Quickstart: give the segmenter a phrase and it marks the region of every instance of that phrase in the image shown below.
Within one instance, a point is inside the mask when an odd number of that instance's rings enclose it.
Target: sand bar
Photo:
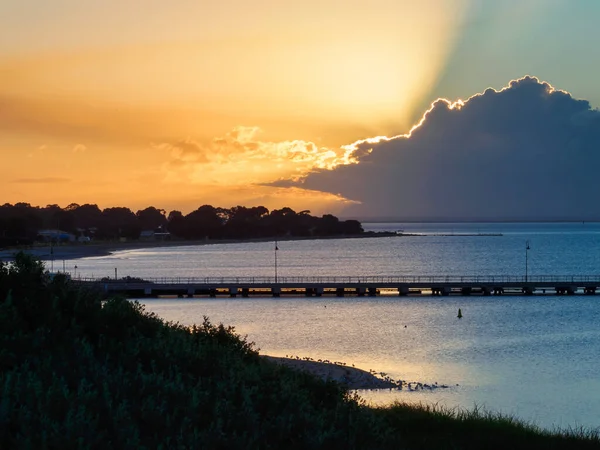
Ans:
[[[332,380],[341,383],[351,390],[366,389],[390,389],[398,387],[396,383],[380,378],[369,372],[364,370],[339,364],[316,361],[312,360],[278,357],[263,355],[261,357],[297,370],[305,371],[325,380]]]
[[[381,389],[415,391],[433,391],[441,388],[444,389],[450,386],[436,383],[430,384],[418,381],[396,380],[383,373],[379,373],[372,370],[368,371],[357,368],[353,366],[351,367],[342,362],[333,362],[326,360],[323,361],[310,358],[290,357],[277,357],[265,355],[260,355],[264,358],[279,364],[298,370],[304,371],[312,374],[325,380],[333,380],[347,387],[348,390],[370,390]]]

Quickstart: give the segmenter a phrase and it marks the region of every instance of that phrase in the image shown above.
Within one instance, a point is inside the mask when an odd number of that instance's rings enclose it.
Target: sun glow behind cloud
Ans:
[[[48,180],[47,167],[52,167],[52,176],[79,183],[76,190],[69,182],[53,184],[52,193],[39,189],[40,183],[20,183],[18,191],[13,185],[0,184],[9,201],[54,202],[52,196],[71,200],[119,197],[117,188],[101,191],[84,180],[120,187],[135,199],[150,196],[148,184],[138,180],[155,177],[157,187],[181,202],[181,196],[211,202],[210,196],[247,186],[261,186],[283,178],[297,179],[313,169],[327,169],[354,162],[351,149],[339,145],[368,135],[393,134],[408,128],[416,107],[428,93],[445,64],[465,13],[467,0],[426,0],[419,2],[381,0],[369,3],[337,0],[294,2],[264,0],[209,2],[149,2],[143,15],[136,8],[110,0],[83,8],[73,0],[62,0],[58,6],[38,5],[34,16],[26,3],[0,6],[3,17],[13,17],[11,29],[0,30],[0,70],[3,74],[0,101],[7,107],[0,109],[0,151],[6,168],[15,167],[38,147],[77,149],[76,158],[57,159],[54,153],[29,159],[30,176],[19,175],[18,179]],[[274,196],[288,197],[272,187]],[[233,196],[228,203],[243,201]],[[258,137],[256,126],[265,131]]]
[[[358,164],[341,165],[330,171],[316,170],[298,182],[280,181],[275,186],[300,186],[310,189],[335,193],[357,201],[344,213],[361,217],[394,217],[406,220],[596,220],[600,215],[597,198],[599,190],[598,177],[583,167],[597,167],[599,163],[600,112],[589,103],[532,76],[527,76],[511,82],[500,90],[490,88],[463,101],[436,100],[410,133],[391,137],[382,136],[358,141],[345,147],[351,151],[350,159],[358,160]]]
[[[433,101],[417,123],[412,127],[408,133],[399,134],[394,136],[378,136],[361,139],[349,144],[340,146],[344,151],[345,156],[343,161],[339,161],[326,169],[332,169],[339,165],[355,164],[359,163],[361,156],[371,153],[373,148],[370,146],[399,139],[408,139],[423,126],[428,117],[439,105],[443,105],[448,110],[459,110],[464,107],[467,102],[482,96],[489,92],[501,93],[510,89],[517,84],[523,79],[530,79],[545,86],[545,92],[547,96],[557,91],[565,95],[571,95],[566,91],[557,89],[548,83],[540,81],[536,76],[527,75],[520,79],[510,81],[508,85],[498,90],[490,87],[481,93],[477,93],[471,96],[466,100],[458,99],[454,101],[444,98],[439,98]]]
[[[276,7],[274,2],[227,2],[237,17],[264,7],[273,9],[256,21],[254,29],[243,28],[221,35],[213,31],[201,32],[203,25],[223,13],[216,5],[188,7],[188,13],[198,15],[198,30],[187,32],[174,28],[146,30],[150,36],[129,39],[120,45],[107,38],[107,46],[101,46],[94,30],[82,32],[78,48],[50,35],[52,27],[45,29],[50,41],[57,40],[55,49],[28,41],[28,49],[21,55],[6,55],[0,61],[0,65],[9,76],[1,89],[14,95],[45,96],[96,103],[129,104],[196,108],[228,115],[244,114],[255,119],[274,115],[291,120],[355,123],[381,130],[391,122],[407,124],[414,107],[435,81],[452,47],[465,8],[464,1],[427,0],[420,2],[375,1],[371,3],[330,1],[308,2],[302,7],[290,4]],[[143,20],[130,24],[134,36],[150,25]],[[230,123],[229,129],[242,123]]]
[[[153,148],[166,153],[170,159],[162,166],[166,183],[191,183],[196,185],[235,186],[258,185],[271,180],[281,178],[298,179],[315,169],[332,169],[337,166],[354,162],[349,151],[342,148],[335,149],[324,147],[320,147],[313,142],[299,140],[274,142],[261,139],[260,130],[256,127],[237,127],[222,137],[213,139],[210,143],[204,144],[188,139],[172,143],[154,144]]]

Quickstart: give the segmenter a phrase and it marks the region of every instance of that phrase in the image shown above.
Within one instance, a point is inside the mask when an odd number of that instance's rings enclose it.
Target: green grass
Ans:
[[[140,304],[120,298],[102,299],[93,292],[75,289],[66,278],[56,277],[50,281],[39,262],[19,253],[14,264],[0,266],[0,448],[62,449],[79,448],[165,448],[365,448],[369,449],[470,448],[600,448],[598,434],[579,430],[557,433],[545,432],[507,417],[475,411],[469,412],[425,406],[417,407],[401,404],[386,408],[372,408],[336,384],[264,360],[258,356],[253,344],[238,336],[233,328],[212,324],[207,320],[192,329],[164,321],[153,314],[145,312]]]
[[[410,448],[504,448],[508,449],[521,448],[600,448],[600,438],[597,431],[581,429],[574,429],[552,432],[502,414],[482,410],[478,408],[471,410],[444,407],[437,405],[412,405],[404,403],[396,403],[388,407],[376,408],[377,413],[394,429],[403,434]]]

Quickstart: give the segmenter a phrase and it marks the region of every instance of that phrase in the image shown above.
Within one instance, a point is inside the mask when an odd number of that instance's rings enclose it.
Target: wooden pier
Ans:
[[[262,277],[212,277],[202,278],[86,279],[82,278],[73,281],[83,284],[93,286],[108,294],[118,293],[134,298],[168,296],[186,297],[203,296],[213,297],[226,295],[232,297],[299,295],[308,296],[317,296],[330,295],[342,297],[347,295],[366,296],[374,296],[383,294],[405,296],[410,295],[459,296],[474,295],[562,295],[594,295],[600,287],[600,276],[561,276],[545,275],[540,276],[370,276]]]

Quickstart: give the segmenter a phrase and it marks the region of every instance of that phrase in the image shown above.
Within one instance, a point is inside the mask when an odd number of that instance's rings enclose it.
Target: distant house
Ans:
[[[154,234],[155,234],[153,230],[145,230],[141,231],[139,238],[141,240],[154,240]]]
[[[171,236],[169,232],[156,231],[152,230],[143,230],[140,234],[139,240],[152,241],[169,240]]]
[[[65,231],[59,230],[42,230],[37,233],[37,240],[43,242],[75,242],[77,237],[73,234]]]

